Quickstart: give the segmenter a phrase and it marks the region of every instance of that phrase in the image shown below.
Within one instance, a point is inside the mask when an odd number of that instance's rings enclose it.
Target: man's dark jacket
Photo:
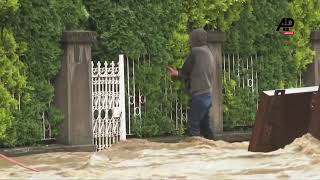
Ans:
[[[212,91],[214,75],[214,58],[210,50],[207,45],[207,35],[206,31],[202,30],[193,30],[190,37],[190,42],[192,47],[191,52],[185,62],[181,70],[179,70],[178,76],[186,81],[189,88],[189,92],[193,95],[197,95],[211,93]]]

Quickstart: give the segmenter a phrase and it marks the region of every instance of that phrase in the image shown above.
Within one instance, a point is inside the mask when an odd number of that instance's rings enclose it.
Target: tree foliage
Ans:
[[[2,120],[6,120],[6,124],[10,125],[9,120],[11,121],[11,127],[6,134],[10,139],[10,143],[6,142],[1,142],[2,145],[27,145],[35,143],[41,139],[42,127],[42,123],[41,119],[44,112],[46,118],[51,124],[55,133],[56,133],[62,118],[61,114],[52,106],[49,106],[53,100],[53,90],[52,82],[59,70],[62,58],[61,39],[63,31],[73,29],[80,27],[86,19],[87,14],[81,0],[45,0],[41,1],[33,0],[20,0],[19,2],[12,0],[0,2],[0,14],[4,16],[1,20],[2,28],[8,28],[12,29],[12,34],[2,30],[2,43],[4,47],[9,46],[11,56],[1,56],[5,59],[0,63],[6,63],[6,66],[1,66],[1,70],[6,72],[0,75],[2,81],[8,80],[12,76],[13,87],[10,88],[8,84],[3,88],[3,83],[1,86],[2,96],[7,98],[6,103],[17,105],[16,101],[7,99],[16,91],[21,95],[21,107],[20,111],[12,110],[2,111],[1,116],[8,115],[9,118],[0,118]],[[20,45],[14,45],[13,35]],[[9,89],[7,93],[2,92],[4,88]],[[23,77],[20,69],[23,69]],[[10,9],[15,10],[15,12],[9,11]],[[4,51],[9,51],[5,48]],[[6,75],[9,78],[5,79]]]
[[[307,65],[313,62],[314,53],[310,45],[310,36],[311,32],[320,28],[320,1],[314,1],[308,0],[304,1],[300,0],[293,0],[289,6],[289,10],[291,15],[295,21],[295,24],[293,29],[295,32],[295,36],[291,39],[291,43],[296,45],[294,56],[294,65],[296,71],[301,71],[305,70]]]
[[[17,1],[13,0],[8,1],[0,3],[0,26],[1,30],[0,37],[0,99],[0,145],[3,144],[11,145],[16,141],[10,136],[12,127],[13,129],[15,119],[14,115],[19,109],[19,105],[18,96],[25,91],[26,83],[26,78],[23,73],[25,69],[25,65],[21,61],[19,57],[25,50],[23,45],[16,42],[13,34],[11,29],[11,25],[9,19],[13,17],[19,5]]]
[[[125,54],[130,57],[136,58],[147,53],[155,55],[164,56],[161,54],[167,54],[167,42],[176,26],[176,24],[180,16],[180,11],[182,8],[181,1],[169,1],[171,0],[157,1],[144,0],[138,1],[133,0],[123,1],[100,0],[96,1],[84,1],[90,15],[88,25],[90,30],[94,30],[98,32],[98,40],[96,48],[94,52],[96,58],[98,58],[103,61],[117,57],[120,53]]]
[[[238,20],[243,9],[243,3],[247,2],[247,0],[224,0],[220,1],[212,0],[188,0],[184,2],[185,10],[184,12],[186,17],[188,17],[188,21],[187,25],[190,30],[196,28],[202,28],[206,26],[212,30],[224,31],[228,30],[232,23]]]

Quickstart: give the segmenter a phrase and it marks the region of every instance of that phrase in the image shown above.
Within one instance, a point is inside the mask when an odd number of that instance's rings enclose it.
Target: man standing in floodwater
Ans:
[[[188,115],[188,123],[187,132],[188,136],[198,136],[202,135],[206,138],[213,139],[213,132],[211,128],[210,123],[209,114],[212,103],[212,93],[214,74],[214,59],[212,54],[210,50],[207,45],[207,32],[202,29],[197,29],[192,31],[190,35],[190,39],[191,51],[182,68],[178,70],[172,67],[168,67],[167,72],[171,77],[177,77],[181,80],[185,80],[188,91],[192,97],[191,109]]]

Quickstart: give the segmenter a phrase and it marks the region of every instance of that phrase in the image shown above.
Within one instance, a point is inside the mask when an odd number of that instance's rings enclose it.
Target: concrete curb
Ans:
[[[215,135],[215,140],[221,140],[229,142],[235,142],[250,141],[250,139],[252,134],[251,130],[250,132],[226,132],[219,134]]]
[[[9,148],[0,148],[0,153],[6,156],[10,157],[26,155],[43,153],[54,152],[95,152],[96,150],[95,145],[91,144],[85,145],[67,145],[55,144],[51,144],[49,145],[37,146],[29,147]]]

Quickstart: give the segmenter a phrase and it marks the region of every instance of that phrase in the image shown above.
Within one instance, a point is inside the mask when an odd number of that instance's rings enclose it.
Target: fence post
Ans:
[[[313,63],[309,64],[305,73],[304,74],[304,79],[303,77],[304,85],[307,86],[318,86],[320,83],[320,31],[316,31],[311,33],[311,40],[312,48],[314,49],[315,53],[315,58]]]
[[[63,35],[64,54],[61,69],[55,82],[55,97],[54,104],[64,113],[64,120],[61,126],[58,138],[57,137],[59,143],[71,145],[88,145],[93,147],[92,117],[91,110],[92,101],[91,96],[92,95],[91,88],[91,81],[90,77],[91,73],[91,46],[96,40],[96,33],[88,31],[66,31]]]
[[[221,32],[208,31],[207,37],[208,45],[209,48],[213,54],[215,62],[215,66],[214,73],[215,75],[213,85],[213,90],[212,95],[213,93],[212,103],[213,105],[210,111],[210,121],[211,121],[210,125],[211,127],[214,131],[214,136],[223,132],[223,97],[222,90],[223,86],[222,81],[222,45],[225,40],[225,33]]]
[[[119,96],[120,100],[119,104],[121,112],[120,127],[120,140],[126,140],[126,121],[125,104],[125,85],[124,78],[125,80],[124,67],[124,55],[119,55],[119,71],[120,75],[119,84]]]

